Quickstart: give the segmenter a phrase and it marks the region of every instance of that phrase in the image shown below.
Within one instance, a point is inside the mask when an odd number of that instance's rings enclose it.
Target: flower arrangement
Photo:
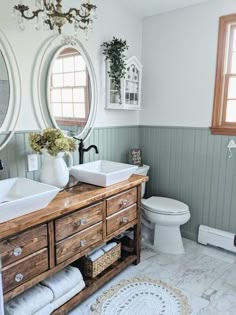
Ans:
[[[52,128],[48,128],[44,130],[43,129],[42,133],[36,133],[30,134],[29,138],[29,142],[32,149],[37,153],[42,154],[43,150],[47,150],[48,154],[52,156],[56,156],[61,152],[69,153],[74,151],[76,147],[76,144],[74,139],[66,137],[61,130]]]
[[[110,69],[108,72],[108,74],[114,84],[114,86],[120,98],[120,103],[121,101],[121,79],[125,77],[126,73],[125,52],[129,47],[127,46],[127,42],[124,40],[113,37],[112,41],[102,43],[102,47],[104,48],[103,53],[105,56],[105,60],[109,61]]]

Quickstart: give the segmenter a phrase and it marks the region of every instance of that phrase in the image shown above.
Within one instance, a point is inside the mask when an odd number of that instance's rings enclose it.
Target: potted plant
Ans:
[[[124,40],[113,37],[112,41],[104,42],[102,45],[103,49],[104,47],[103,54],[105,55],[105,59],[109,64],[108,74],[111,79],[111,80],[114,85],[115,90],[117,90],[117,92],[119,99],[119,101],[120,105],[122,101],[121,98],[121,79],[125,77],[126,73],[125,53],[128,48],[126,40]]]
[[[30,145],[34,152],[44,155],[42,166],[40,172],[40,181],[42,182],[62,188],[66,186],[69,180],[69,170],[73,163],[73,159],[70,153],[74,151],[76,147],[75,140],[71,138],[66,137],[61,130],[52,128],[48,128],[39,133],[34,133],[29,136],[29,141]],[[69,166],[68,168],[63,158],[66,153],[69,157]]]

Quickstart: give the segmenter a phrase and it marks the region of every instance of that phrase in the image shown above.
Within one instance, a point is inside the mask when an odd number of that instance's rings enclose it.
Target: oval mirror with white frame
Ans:
[[[2,31],[0,31],[0,150],[9,142],[12,137],[14,133],[19,115],[20,107],[21,91],[21,87],[19,71],[15,56],[8,41]]]
[[[49,40],[44,46],[36,62],[33,88],[33,92],[36,115],[41,117],[40,124],[41,128],[52,127],[61,129],[66,135],[77,138],[87,140],[91,133],[96,114],[97,88],[95,74],[92,64],[88,55],[81,44],[77,39],[71,39],[66,41],[61,35],[57,37]],[[38,103],[40,104],[40,113],[38,109]]]

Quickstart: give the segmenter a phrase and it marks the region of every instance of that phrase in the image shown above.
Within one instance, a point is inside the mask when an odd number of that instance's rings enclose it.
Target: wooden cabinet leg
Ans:
[[[134,261],[134,264],[137,265],[140,263],[141,245],[141,194],[142,188],[140,184],[137,188],[138,195],[137,206],[137,210],[138,214],[137,215],[138,221],[134,228],[134,253],[137,257],[137,260]]]

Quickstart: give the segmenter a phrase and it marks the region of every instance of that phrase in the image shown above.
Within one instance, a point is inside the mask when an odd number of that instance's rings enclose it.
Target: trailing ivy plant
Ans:
[[[128,48],[126,40],[124,40],[113,37],[111,41],[102,43],[102,47],[104,48],[103,53],[105,56],[105,60],[109,62],[109,69],[108,74],[112,81],[114,85],[115,90],[119,91],[117,92],[119,96],[120,102],[121,104],[121,79],[125,77],[126,73],[125,53]]]

